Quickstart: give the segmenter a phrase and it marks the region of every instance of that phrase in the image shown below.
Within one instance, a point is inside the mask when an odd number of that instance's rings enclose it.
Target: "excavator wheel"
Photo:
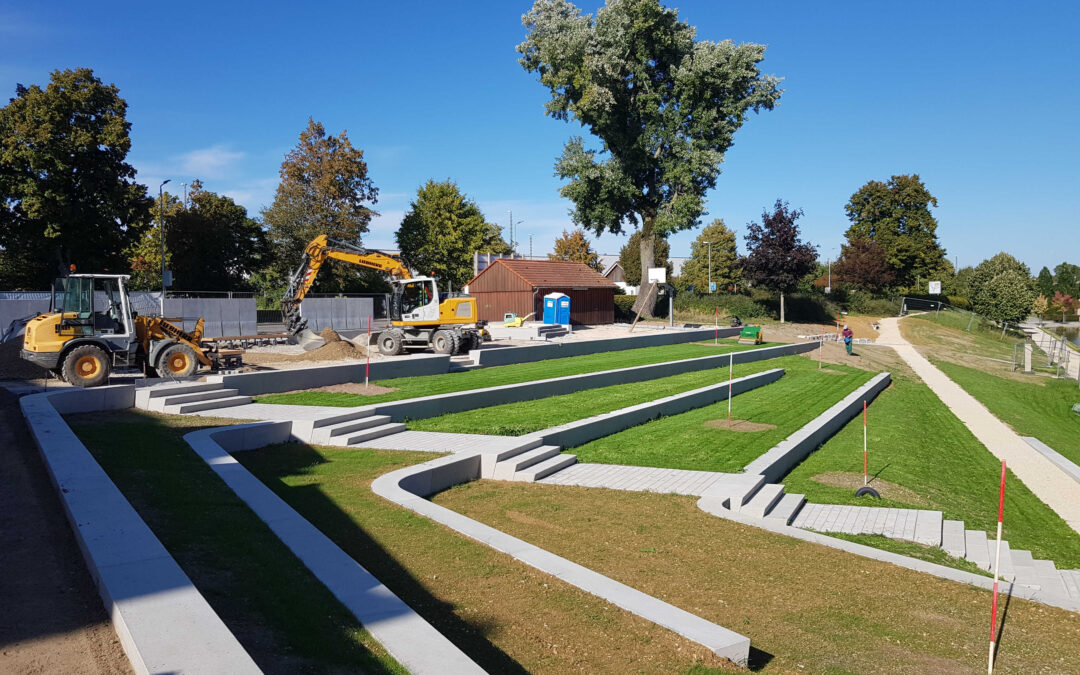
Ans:
[[[83,387],[94,387],[107,383],[111,369],[111,365],[107,353],[99,347],[91,345],[84,345],[73,349],[65,356],[62,367],[62,378],[73,385]]]
[[[457,355],[462,353],[465,342],[465,336],[451,332],[452,346],[452,354]]]
[[[476,332],[469,333],[469,343],[468,350],[474,350],[481,349],[483,342],[483,338],[480,333]]]
[[[431,344],[434,352],[438,354],[453,354],[455,343],[452,334],[445,330],[439,330],[434,333],[431,340]]]
[[[404,349],[404,343],[403,336],[398,330],[386,330],[379,334],[377,338],[378,348],[381,354],[389,356],[394,356],[402,353]]]
[[[186,377],[194,374],[198,367],[199,363],[195,353],[190,347],[184,344],[174,344],[164,350],[160,357],[156,369],[161,377]]]

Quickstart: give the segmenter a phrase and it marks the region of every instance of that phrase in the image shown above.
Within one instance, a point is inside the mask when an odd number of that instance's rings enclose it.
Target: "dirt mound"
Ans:
[[[927,500],[914,491],[902,486],[877,478],[872,477],[868,485],[875,489],[883,498],[918,506],[927,505]],[[863,486],[864,475],[848,472],[829,472],[811,477],[812,481],[833,487],[846,488],[854,491]]]
[[[729,428],[727,419],[717,419],[704,422],[705,426],[710,428],[738,432],[756,432],[777,429],[776,425],[764,423],[757,423],[744,420],[732,420]]]
[[[283,354],[267,353],[245,354],[245,362],[256,365],[285,362],[299,362],[351,360],[349,359],[361,360],[367,358],[367,352],[364,347],[359,347],[343,339],[331,329],[325,329],[319,336],[327,339],[326,344],[314,350],[296,354]],[[332,333],[332,337],[327,336]]]
[[[319,334],[320,337],[324,339],[327,343],[341,342],[342,339],[338,333],[333,329],[328,327],[322,330]]]
[[[19,357],[23,342],[21,337],[7,342],[0,343],[0,379],[33,379],[45,377],[47,371]]]

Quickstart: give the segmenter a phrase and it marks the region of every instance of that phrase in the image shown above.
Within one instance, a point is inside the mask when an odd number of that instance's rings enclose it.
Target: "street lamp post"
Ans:
[[[711,279],[711,245],[716,242],[705,242],[708,247],[708,290],[710,294],[713,293],[713,287]]]
[[[159,306],[161,316],[164,317],[164,302],[166,290],[165,275],[165,225],[163,211],[163,187],[171,181],[168,179],[159,184],[159,222],[161,242],[161,294]]]

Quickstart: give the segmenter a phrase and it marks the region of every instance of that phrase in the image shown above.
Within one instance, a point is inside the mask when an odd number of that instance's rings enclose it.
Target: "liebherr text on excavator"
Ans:
[[[460,293],[439,293],[436,278],[413,275],[399,259],[381,252],[365,249],[320,235],[306,246],[302,262],[292,277],[282,302],[283,318],[287,329],[305,347],[319,346],[321,339],[307,328],[307,322],[300,314],[301,303],[313,284],[321,266],[328,260],[332,259],[386,272],[391,277],[392,291],[389,310],[390,326],[378,333],[376,340],[380,353],[397,356],[408,348],[432,349],[435,353],[454,354],[479,348],[486,335],[485,322],[478,320],[476,300]]]

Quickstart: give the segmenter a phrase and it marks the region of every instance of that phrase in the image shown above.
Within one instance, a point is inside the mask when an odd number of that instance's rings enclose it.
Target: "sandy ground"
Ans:
[[[128,673],[132,671],[85,566],[45,468],[27,432],[14,395],[0,389],[0,565],[0,673]]]

